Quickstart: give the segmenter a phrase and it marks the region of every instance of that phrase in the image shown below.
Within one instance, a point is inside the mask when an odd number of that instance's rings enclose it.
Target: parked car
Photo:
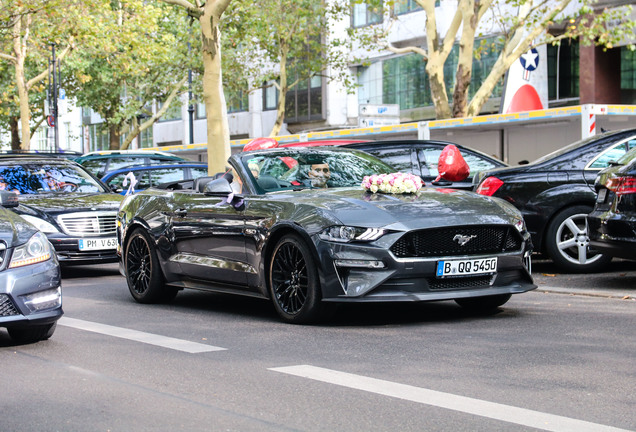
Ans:
[[[426,187],[412,194],[371,193],[360,186],[364,176],[395,172],[394,168],[369,154],[352,149],[300,147],[254,151],[235,154],[228,161],[233,171],[232,179],[205,177],[149,189],[125,198],[118,215],[118,238],[121,256],[120,268],[126,278],[130,293],[137,302],[148,303],[172,300],[180,289],[189,288],[240,294],[271,299],[281,319],[291,323],[311,322],[325,317],[335,304],[357,302],[392,302],[454,300],[463,307],[484,311],[503,305],[512,295],[536,288],[528,268],[530,255],[529,237],[520,212],[507,202],[466,191]]]
[[[545,156],[530,164],[484,172],[476,188],[477,193],[502,198],[516,206],[521,212],[531,233],[535,250],[545,253],[562,270],[570,272],[600,271],[611,258],[590,246],[586,223],[586,217],[593,209],[596,197],[594,182],[599,172],[617,160],[629,150],[636,147],[636,129],[603,133],[572,144]]]
[[[86,153],[82,156],[75,159],[74,160],[85,167],[87,170],[99,178],[103,177],[108,172],[113,171],[127,166],[146,165],[163,162],[180,161],[187,160],[170,153],[157,151],[137,150],[114,150],[110,151],[99,151]]]
[[[0,327],[5,327],[13,340],[19,343],[29,343],[50,338],[54,333],[57,321],[62,315],[61,279],[60,268],[52,246],[45,236],[32,225],[8,209],[16,208],[19,204],[16,192],[0,191]]]
[[[108,187],[78,164],[67,159],[24,155],[18,156],[0,155],[0,189],[18,192],[20,204],[12,210],[34,225],[47,236],[54,247],[59,261],[63,264],[82,264],[112,262],[117,261],[115,218],[122,196],[111,192]]]
[[[109,186],[114,191],[118,193],[125,194],[129,191],[136,192],[164,183],[197,178],[208,174],[208,167],[206,163],[183,162],[176,162],[174,163],[161,163],[150,165],[144,165],[122,168],[108,173],[100,179]],[[130,175],[134,176],[135,184],[131,186],[130,179]]]
[[[434,140],[398,140],[376,141],[350,140],[325,140],[321,141],[301,142],[289,144],[280,144],[281,147],[339,146],[362,150],[379,158],[399,171],[412,173],[421,177],[425,182],[440,186],[469,190],[473,190],[473,178],[479,172],[507,166],[503,161],[474,149],[450,142]],[[450,144],[456,145],[469,167],[470,171],[468,178],[459,182],[451,182],[443,179],[434,183],[439,173],[437,168],[440,155],[443,149]]]
[[[636,148],[633,148],[615,163],[608,168],[600,172],[595,182],[597,197],[594,209],[588,216],[587,220],[591,246],[602,253],[612,256],[636,260]]]

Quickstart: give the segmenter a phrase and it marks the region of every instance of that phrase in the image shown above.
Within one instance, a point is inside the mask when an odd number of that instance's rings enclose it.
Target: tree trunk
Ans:
[[[208,173],[212,175],[218,172],[226,172],[226,162],[231,154],[229,142],[229,126],[227,120],[227,109],[223,91],[222,80],[220,31],[219,26],[220,18],[225,8],[219,11],[215,1],[207,1],[200,19],[202,38],[204,72],[203,77],[203,95],[206,107],[207,125]]]
[[[288,50],[284,45],[281,49],[281,53],[279,67],[279,73],[280,71],[278,92],[279,96],[277,106],[277,114],[275,122],[269,135],[269,137],[274,137],[279,134],[283,124],[285,116],[285,112],[286,98],[288,90],[287,65],[287,54]]]
[[[24,150],[30,150],[30,114],[27,85],[24,74],[25,50],[26,41],[28,37],[31,18],[28,14],[19,19],[16,19],[13,29],[13,49],[15,57],[15,75],[18,94],[20,116],[21,136],[21,148]],[[23,19],[25,26],[24,30],[22,27]]]
[[[476,31],[477,19],[474,0],[468,0],[461,3],[462,21],[462,32],[459,43],[459,48],[458,65],[456,73],[455,87],[453,93],[453,118],[465,117],[467,111],[468,93],[472,75],[473,56],[474,48],[474,40]]]
[[[12,116],[9,118],[9,122],[11,141],[11,149],[15,151],[21,148],[20,144],[19,123],[19,117]]]
[[[109,130],[109,149],[112,150],[119,150],[120,148],[120,136],[121,134],[119,125],[114,125],[112,124],[108,126]]]

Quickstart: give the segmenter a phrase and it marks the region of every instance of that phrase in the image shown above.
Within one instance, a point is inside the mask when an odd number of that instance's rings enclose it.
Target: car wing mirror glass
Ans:
[[[231,185],[225,178],[221,178],[207,182],[203,189],[203,193],[207,196],[212,196],[223,197],[223,200],[215,205],[218,206],[228,204],[232,205],[236,210],[241,211],[245,208],[243,196],[239,194],[236,194]]]

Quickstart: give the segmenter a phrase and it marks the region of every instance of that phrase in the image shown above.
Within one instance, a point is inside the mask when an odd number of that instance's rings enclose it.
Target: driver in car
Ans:
[[[321,163],[317,164],[312,164],[309,171],[308,170],[307,176],[310,180],[313,187],[322,188],[326,188],[331,175],[330,169],[328,163]]]

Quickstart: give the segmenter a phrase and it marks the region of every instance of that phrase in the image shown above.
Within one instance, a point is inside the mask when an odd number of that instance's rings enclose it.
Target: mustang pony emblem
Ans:
[[[461,246],[463,246],[468,243],[472,239],[478,237],[475,235],[469,235],[456,234],[453,239],[453,241],[455,241]]]

